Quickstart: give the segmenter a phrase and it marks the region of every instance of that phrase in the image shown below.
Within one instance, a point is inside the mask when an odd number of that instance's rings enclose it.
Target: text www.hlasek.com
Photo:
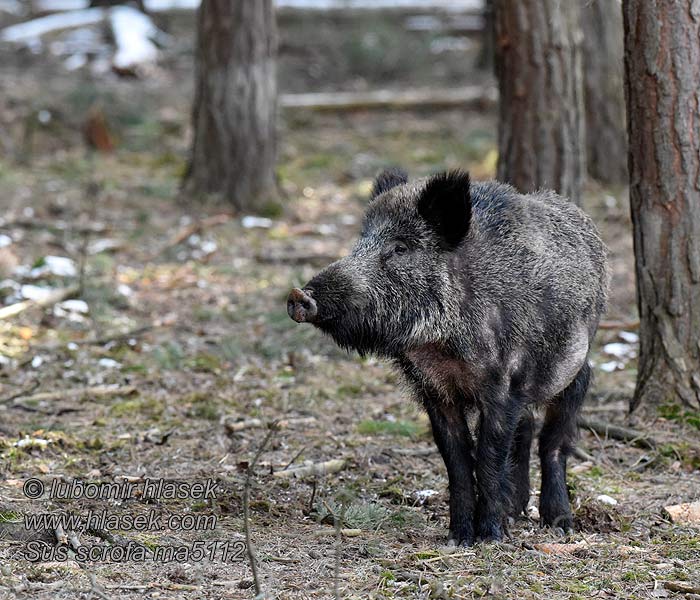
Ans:
[[[90,511],[85,514],[78,514],[67,512],[28,514],[24,516],[24,525],[27,530],[55,530],[61,526],[66,531],[70,530],[81,532],[98,529],[144,531],[172,530],[197,531],[215,530],[217,522],[217,515],[165,514],[156,510],[151,510],[143,514],[115,514],[104,510],[99,512]]]

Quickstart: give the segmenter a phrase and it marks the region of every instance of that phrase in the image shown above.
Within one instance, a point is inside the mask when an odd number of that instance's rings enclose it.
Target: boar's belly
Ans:
[[[406,353],[408,358],[424,379],[429,384],[445,399],[449,399],[458,394],[463,395],[470,394],[474,381],[474,375],[471,371],[468,364],[462,360],[448,355],[436,344],[426,344]]]

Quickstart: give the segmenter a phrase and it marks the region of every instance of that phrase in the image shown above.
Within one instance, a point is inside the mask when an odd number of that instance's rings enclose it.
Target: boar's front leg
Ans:
[[[472,453],[473,443],[462,404],[457,401],[447,401],[426,394],[422,400],[430,419],[434,438],[447,468],[449,484],[450,528],[449,545],[469,546],[474,542],[474,515],[475,497],[473,471],[474,467]]]
[[[509,462],[509,456],[513,445],[516,427],[522,411],[522,405],[515,397],[507,396],[482,402],[476,458],[476,470],[478,497],[476,516],[476,535],[483,540],[501,540],[507,525],[507,517],[511,507],[512,491],[511,470]]]

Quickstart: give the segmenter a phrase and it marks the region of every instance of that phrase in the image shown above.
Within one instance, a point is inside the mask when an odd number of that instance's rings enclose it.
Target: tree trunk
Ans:
[[[610,184],[628,183],[627,168],[627,143],[624,90],[623,29],[620,0],[589,0],[581,5],[581,21],[583,33],[583,66],[587,164],[588,173],[600,182]]]
[[[214,194],[232,203],[235,208],[246,211],[262,208],[274,196],[275,184],[274,171],[276,152],[276,28],[272,0],[203,0],[198,15],[198,37],[196,55],[196,82],[193,115],[194,139],[191,158],[185,180],[185,192]]]
[[[578,2],[558,0],[494,0],[496,43],[496,67],[500,92],[498,177],[524,192],[542,188],[553,189],[579,203],[585,160],[583,124],[583,103]]]
[[[700,79],[700,7],[695,0],[623,0],[625,43],[625,86],[627,103],[629,146],[630,194],[636,264],[638,305],[640,314],[640,350],[637,385],[631,407],[679,401],[697,409],[700,405],[700,112],[698,108],[698,83]]]

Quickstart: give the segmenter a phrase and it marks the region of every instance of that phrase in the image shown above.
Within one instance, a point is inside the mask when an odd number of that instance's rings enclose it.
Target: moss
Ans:
[[[425,432],[425,428],[419,424],[414,422],[401,420],[391,421],[386,421],[364,420],[359,423],[357,427],[358,433],[365,435],[389,435],[410,437],[414,438],[419,436]]]
[[[110,414],[115,417],[136,416],[138,415],[145,416],[155,419],[161,416],[163,411],[163,405],[155,398],[146,397],[144,398],[139,398],[123,400],[112,405],[110,409]]]

